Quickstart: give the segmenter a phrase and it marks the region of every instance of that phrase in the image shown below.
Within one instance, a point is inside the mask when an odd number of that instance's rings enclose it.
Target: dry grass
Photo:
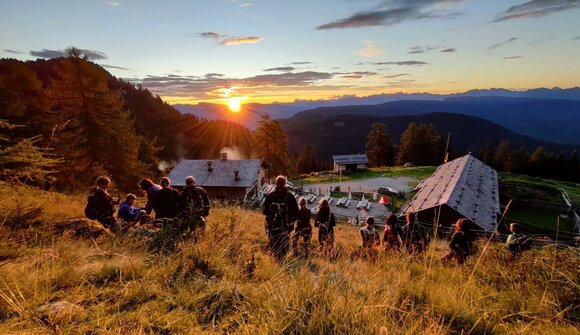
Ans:
[[[0,205],[3,213],[13,213],[15,201],[8,196],[17,194],[21,203],[44,205],[36,224],[19,228],[3,226],[0,239],[0,334],[9,334],[289,334],[578,334],[580,293],[579,282],[580,262],[577,251],[535,250],[515,260],[499,246],[494,245],[484,254],[470,259],[462,268],[439,264],[439,258],[445,253],[443,241],[436,241],[425,257],[413,258],[404,254],[378,252],[364,255],[358,248],[358,234],[352,226],[339,225],[337,231],[337,256],[332,259],[318,257],[315,252],[310,260],[290,259],[283,263],[277,263],[265,253],[266,245],[262,216],[254,212],[225,207],[214,210],[210,216],[206,235],[198,244],[182,243],[176,252],[164,255],[147,252],[145,237],[119,236],[115,238],[79,239],[49,233],[51,220],[81,215],[85,199],[21,189],[16,193],[0,184]],[[62,299],[81,306],[58,314],[39,312],[39,306]],[[244,265],[253,254],[256,258],[256,271],[251,279],[244,275]]]

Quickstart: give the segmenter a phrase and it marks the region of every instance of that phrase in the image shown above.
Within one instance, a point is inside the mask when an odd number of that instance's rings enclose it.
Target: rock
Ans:
[[[84,308],[79,305],[64,300],[43,304],[36,309],[40,319],[43,320],[47,319],[52,321],[56,321],[61,320],[65,318],[69,319],[80,313],[84,312]]]

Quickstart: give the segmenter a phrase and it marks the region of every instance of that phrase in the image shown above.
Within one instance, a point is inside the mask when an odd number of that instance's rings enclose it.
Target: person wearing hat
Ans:
[[[359,232],[360,232],[362,242],[361,245],[364,248],[371,248],[376,245],[380,245],[380,237],[378,232],[375,227],[375,222],[373,217],[367,217],[365,222],[365,226],[360,228]]]

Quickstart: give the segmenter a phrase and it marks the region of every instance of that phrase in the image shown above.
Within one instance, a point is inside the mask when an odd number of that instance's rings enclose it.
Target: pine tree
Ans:
[[[444,157],[445,143],[443,137],[439,134],[434,126],[422,124],[418,126],[412,122],[402,134],[400,140],[399,150],[396,157],[397,164],[401,165],[410,162],[416,165],[440,165]]]
[[[508,172],[511,172],[511,152],[510,145],[509,141],[503,140],[498,147],[498,148],[494,157],[494,164],[496,169]]]
[[[529,165],[530,155],[526,149],[523,145],[519,150],[512,153],[511,162],[511,172],[522,174],[527,173],[529,169]]]
[[[481,161],[490,166],[494,166],[494,150],[490,140],[488,141],[485,147],[480,151],[479,158]]]
[[[297,172],[301,174],[305,173],[309,173],[318,170],[318,166],[314,152],[312,146],[307,145],[302,155],[298,159],[296,167]]]
[[[271,119],[268,115],[264,115],[258,122],[258,126],[253,135],[253,155],[261,159],[270,164],[269,173],[270,177],[281,174],[283,175],[287,174],[290,167],[288,144],[287,137],[281,125],[278,121]]]
[[[529,159],[530,167],[530,174],[537,176],[541,176],[545,175],[546,168],[548,157],[545,150],[543,146],[539,146],[530,156],[530,161]]]
[[[393,166],[394,152],[393,144],[384,124],[382,123],[373,123],[371,129],[368,135],[368,141],[366,145],[367,150],[366,152],[371,166]]]

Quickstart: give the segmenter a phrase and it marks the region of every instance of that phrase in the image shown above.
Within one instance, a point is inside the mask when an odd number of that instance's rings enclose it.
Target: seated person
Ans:
[[[387,218],[385,224],[383,235],[384,250],[399,250],[402,244],[401,237],[401,228],[397,218],[394,214],[390,214]]]
[[[464,218],[457,220],[455,226],[455,232],[453,235],[449,244],[449,248],[450,250],[448,254],[442,258],[442,261],[448,261],[456,258],[458,265],[462,265],[467,257],[471,255],[472,253],[473,236],[470,232],[470,229],[468,220]]]
[[[134,207],[135,199],[136,201],[136,196],[132,194],[127,194],[125,201],[121,202],[118,211],[117,218],[131,224],[139,222],[143,223],[149,219],[149,218],[146,212],[143,208],[138,208]]]
[[[106,228],[111,228],[117,225],[117,219],[113,216],[115,211],[114,206],[119,203],[120,198],[116,201],[109,195],[108,191],[111,181],[108,177],[102,176],[96,180],[96,187],[92,188],[87,199],[87,204],[84,211],[87,218],[98,221]]]
[[[371,248],[375,246],[380,244],[380,237],[378,232],[375,228],[375,223],[373,217],[367,217],[364,227],[360,228],[360,233],[362,241],[362,248]]]
[[[514,254],[518,254],[525,250],[530,249],[528,238],[521,232],[521,226],[516,223],[510,223],[510,230],[511,234],[508,236],[505,247],[509,250]]]

